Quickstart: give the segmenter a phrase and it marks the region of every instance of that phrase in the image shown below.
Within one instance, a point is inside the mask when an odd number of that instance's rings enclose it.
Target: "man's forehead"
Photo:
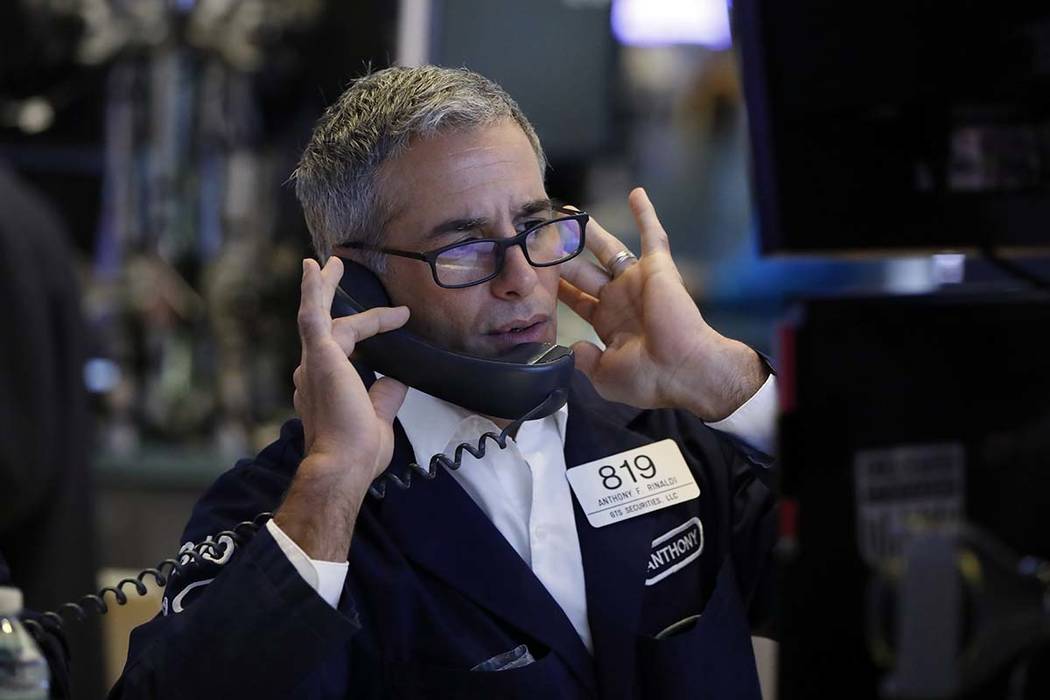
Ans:
[[[388,214],[387,223],[399,228],[406,225],[428,230],[447,221],[485,218],[500,221],[518,214],[539,209],[538,202],[549,208],[538,158],[531,143],[518,125],[512,122],[502,122],[492,125],[438,134],[414,142],[401,154],[383,165],[380,187]]]
[[[441,221],[478,218],[501,220],[505,217],[513,218],[519,215],[526,215],[549,210],[554,206],[554,202],[546,196],[545,192],[540,191],[534,195],[529,194],[486,201],[467,198],[457,201],[451,201],[432,209],[428,218],[433,219],[432,223],[437,224]]]

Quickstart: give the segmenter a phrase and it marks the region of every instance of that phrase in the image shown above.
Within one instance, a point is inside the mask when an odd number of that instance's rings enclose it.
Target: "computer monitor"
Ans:
[[[847,3],[840,0],[734,0],[734,36],[739,51],[752,147],[754,191],[763,252],[794,253],[1046,247],[1050,244],[1050,58],[1050,3],[1040,0],[929,2],[898,0]]]

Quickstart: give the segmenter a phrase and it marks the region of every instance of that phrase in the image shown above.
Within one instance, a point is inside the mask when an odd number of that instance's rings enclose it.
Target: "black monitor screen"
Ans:
[[[1050,1],[888,0],[861,3],[838,0],[735,0],[734,17],[749,114],[759,224],[764,252],[802,252],[916,248],[926,249],[1047,246],[1050,242]]]

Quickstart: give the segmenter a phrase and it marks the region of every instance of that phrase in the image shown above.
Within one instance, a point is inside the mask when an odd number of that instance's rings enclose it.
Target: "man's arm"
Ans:
[[[314,260],[304,260],[301,303],[298,318],[302,350],[301,362],[294,374],[294,405],[303,422],[306,455],[273,521],[312,559],[333,562],[346,561],[358,510],[372,482],[390,462],[393,448],[393,421],[408,388],[390,377],[382,377],[367,390],[348,359],[358,341],[401,326],[408,320],[408,307],[378,308],[333,321],[330,310],[335,292],[344,270],[340,259],[332,257],[322,270]]]
[[[109,698],[222,698],[239,697],[270,698],[309,697],[298,692],[333,650],[345,644],[360,629],[356,621],[334,610],[308,586],[264,528],[247,544],[236,560],[212,579],[200,578],[207,570],[167,591],[168,611],[132,632],[127,666]],[[202,592],[189,588],[195,584],[203,586]]]
[[[170,575],[159,615],[132,633],[127,664],[110,698],[140,698],[311,697],[302,687],[334,647],[344,646],[359,630],[355,614],[339,612],[322,600],[298,573],[265,526],[253,535],[240,528],[243,539],[239,544],[222,537],[216,543],[223,551],[206,553],[195,563],[185,550],[206,541],[215,541],[217,534],[278,506],[302,455],[302,432],[296,420],[283,427],[280,439],[251,460],[244,460],[220,477],[196,505],[183,537],[183,551],[176,555],[183,572]]]
[[[127,666],[111,697],[310,697],[302,685],[330,653],[358,631],[357,620],[335,610],[320,581],[311,580],[311,559],[338,564],[346,561],[359,508],[371,482],[390,461],[393,445],[392,421],[407,389],[392,379],[380,379],[367,390],[348,359],[356,342],[404,324],[408,309],[378,308],[333,322],[329,310],[343,267],[335,258],[322,271],[314,261],[305,261],[299,322],[303,350],[301,363],[295,372],[295,407],[302,420],[302,442],[289,436],[262,453],[253,465],[240,465],[221,479],[195,509],[186,539],[196,542],[236,524],[231,513],[246,518],[278,505],[273,524],[260,529],[240,552],[211,558],[169,584],[162,614],[133,633]],[[273,472],[283,472],[293,478],[280,480],[278,490],[273,490]],[[245,478],[249,466],[257,467]]]

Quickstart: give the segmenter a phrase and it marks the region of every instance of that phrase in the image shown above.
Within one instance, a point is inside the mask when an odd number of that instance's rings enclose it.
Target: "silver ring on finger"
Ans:
[[[605,266],[606,270],[612,279],[616,278],[626,269],[638,261],[638,258],[631,251],[624,249],[615,254],[608,262]]]

